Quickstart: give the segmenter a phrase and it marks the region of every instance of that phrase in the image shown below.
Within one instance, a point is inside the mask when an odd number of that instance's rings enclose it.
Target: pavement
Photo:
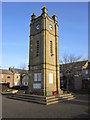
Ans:
[[[73,118],[71,119],[80,118],[88,118],[89,109],[88,108],[88,97],[86,94],[85,96],[79,95],[78,96],[76,100],[60,102],[60,103],[49,105],[48,106],[34,103],[22,101],[15,100],[6,98],[5,94],[4,96],[2,96],[0,95],[1,100],[2,98],[2,117],[5,118],[13,118],[11,119],[16,118]]]

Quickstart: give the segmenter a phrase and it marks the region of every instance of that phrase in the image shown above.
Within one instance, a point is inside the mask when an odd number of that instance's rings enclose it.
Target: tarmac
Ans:
[[[11,119],[16,118],[74,118],[72,119],[77,118],[88,118],[89,116],[88,100],[88,96],[86,95],[77,95],[75,100],[69,101],[65,101],[58,103],[50,105],[45,105],[34,103],[22,101],[10,99],[8,99],[5,95],[3,96],[0,95],[0,99],[2,99],[2,118],[13,118]]]

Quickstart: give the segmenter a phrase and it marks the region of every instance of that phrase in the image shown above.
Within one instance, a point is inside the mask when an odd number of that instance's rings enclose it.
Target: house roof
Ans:
[[[77,70],[81,70],[82,68],[86,63],[87,62],[89,61],[87,60],[83,61],[82,61],[70,63],[64,64],[60,64],[60,68],[62,69],[62,67],[64,68],[68,67],[67,68],[73,65],[73,68]]]
[[[19,69],[15,68],[9,68],[10,71],[14,73],[23,74],[27,74],[28,72],[28,70]]]
[[[0,69],[0,74],[13,74],[11,71],[4,69]]]

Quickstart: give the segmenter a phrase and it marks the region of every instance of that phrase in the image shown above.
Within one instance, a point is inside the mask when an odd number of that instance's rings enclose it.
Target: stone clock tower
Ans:
[[[31,16],[30,33],[30,41],[29,58],[29,82],[28,86],[29,91],[32,90],[34,90],[38,92],[38,94],[46,96],[53,95],[55,92],[59,94],[60,92],[60,84],[59,67],[59,52],[58,35],[58,28],[57,17],[54,12],[54,15],[52,17],[48,16],[47,11],[47,9],[44,4],[44,7],[42,9],[42,14],[38,17],[37,18],[33,12],[33,15]]]

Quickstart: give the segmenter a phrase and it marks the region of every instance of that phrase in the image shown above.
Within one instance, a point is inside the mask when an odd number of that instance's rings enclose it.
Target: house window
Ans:
[[[88,70],[85,70],[85,74],[88,74]]]
[[[3,78],[3,73],[2,75],[2,80]]]
[[[41,81],[41,73],[38,73],[38,81]]]
[[[39,41],[37,41],[37,56],[39,56]]]
[[[17,82],[14,83],[16,87],[18,84]]]
[[[52,84],[53,84],[53,73],[49,73],[49,83]]]
[[[53,52],[52,49],[52,41],[50,41],[50,51],[51,57]]]
[[[10,76],[10,75],[6,77],[10,79]]]
[[[28,82],[24,82],[24,85],[28,85]]]
[[[37,81],[37,73],[35,73],[34,76],[34,81]]]
[[[82,75],[82,71],[78,71],[78,74],[79,76]]]
[[[41,81],[41,73],[35,73],[34,76],[34,81]]]
[[[64,74],[60,72],[60,77],[64,76],[62,75]]]

